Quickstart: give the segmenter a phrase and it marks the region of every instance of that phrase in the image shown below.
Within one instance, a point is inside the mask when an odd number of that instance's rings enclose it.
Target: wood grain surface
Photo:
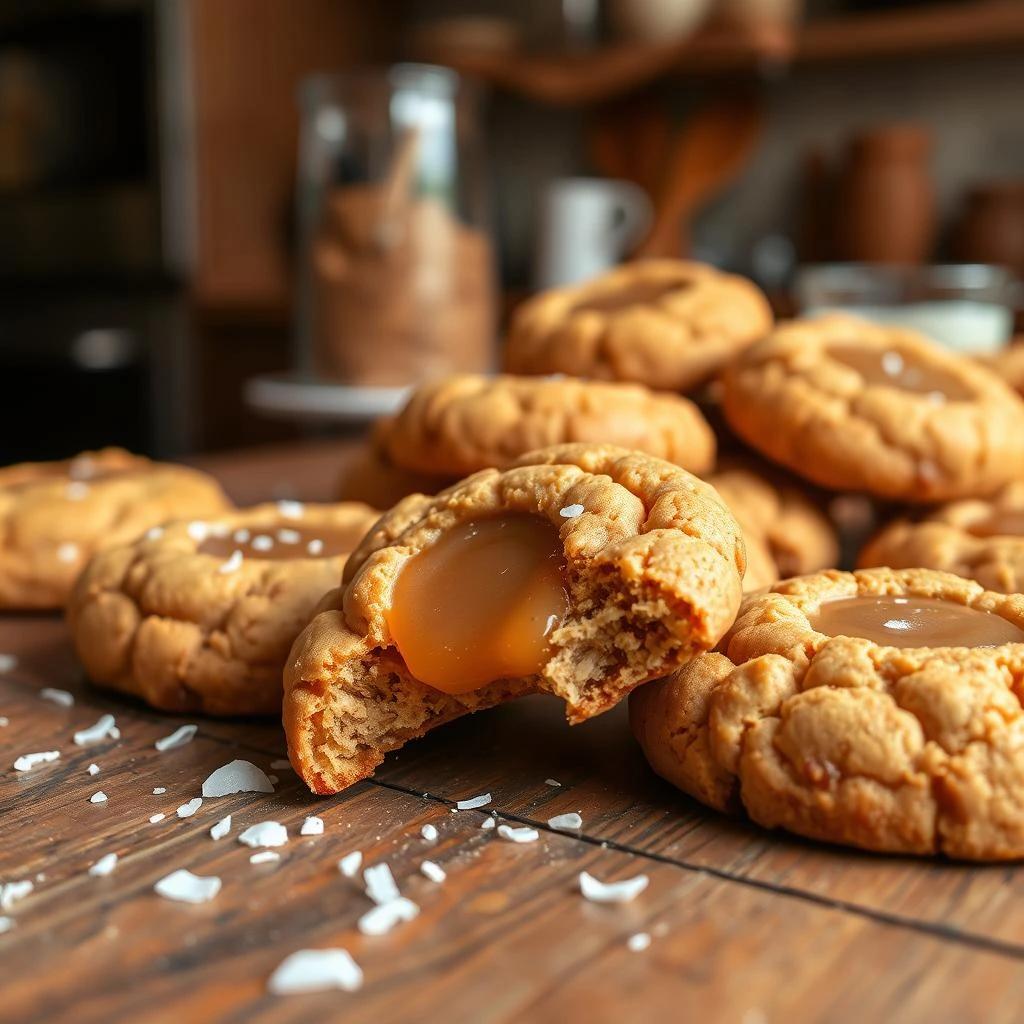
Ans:
[[[0,616],[0,651],[18,659],[0,678],[0,857],[0,882],[34,880],[35,890],[8,910],[16,925],[0,937],[1,1021],[265,1021],[428,1022],[721,1021],[725,1022],[1016,1021],[1024,995],[1024,916],[1019,868],[866,856],[790,839],[709,812],[652,777],[629,736],[624,709],[569,729],[557,701],[532,698],[454,723],[392,755],[373,780],[326,801],[309,795],[290,771],[269,767],[285,753],[277,722],[195,720],[199,732],[189,745],[160,754],[153,744],[184,722],[96,689],[81,677],[61,621],[56,617]],[[366,974],[361,991],[278,997],[267,993],[267,978],[284,957],[300,948],[345,947]],[[272,495],[286,469],[296,496],[310,498],[341,457],[332,446],[298,457],[240,458],[220,466],[230,488],[252,500]],[[378,938],[360,934],[355,922],[371,905],[358,881],[342,877],[335,863],[356,849],[368,864],[387,861],[402,891],[422,908],[419,917]],[[280,777],[275,792],[206,799],[193,817],[176,816],[215,768],[241,757]],[[223,879],[216,899],[198,907],[166,901],[153,893],[154,882],[179,867]],[[577,878],[583,869],[604,880],[648,874],[650,887],[630,904],[596,905],[581,898]],[[254,866],[236,837],[244,827],[267,819],[287,824],[290,837],[277,863]],[[486,816],[538,827],[538,842],[515,845],[480,827]],[[114,714],[121,736],[85,749],[71,737],[104,713]],[[60,749],[61,760],[18,774],[12,764],[20,753]],[[556,833],[546,821],[568,810],[583,815],[581,834]],[[63,708],[38,696],[47,685],[72,691],[75,706]],[[484,792],[493,794],[487,808],[452,812],[453,801]],[[120,860],[109,877],[91,877],[87,868],[110,851]],[[324,818],[324,835],[301,838],[299,828],[309,813]],[[418,870],[425,857],[445,868],[447,881],[431,883]],[[232,834],[214,842],[208,828],[230,812]],[[633,953],[626,944],[637,932],[651,935],[650,948]],[[440,834],[430,843],[419,832],[427,822]],[[106,804],[89,803],[97,789],[107,794]]]

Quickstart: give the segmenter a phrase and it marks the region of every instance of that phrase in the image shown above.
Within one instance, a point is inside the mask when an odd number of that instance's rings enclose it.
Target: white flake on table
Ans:
[[[633,935],[627,940],[627,948],[632,952],[642,952],[651,946],[651,935],[645,932],[641,932]]]
[[[188,724],[180,727],[171,734],[157,740],[154,745],[157,751],[162,752],[179,748],[191,742],[198,730],[198,726],[194,724]]]
[[[249,856],[249,863],[253,865],[257,865],[279,861],[281,856],[276,852],[271,850],[264,850]]]
[[[303,836],[321,835],[324,831],[324,823],[321,817],[315,816],[307,816],[304,821],[299,834]]]
[[[74,706],[75,702],[74,695],[67,690],[49,687],[46,687],[39,691],[40,698],[66,708]]]
[[[548,778],[544,780],[546,785],[552,787],[561,787],[562,784],[558,781],[552,778]]]
[[[273,785],[263,771],[249,761],[237,759],[214,771],[204,782],[202,788],[202,797],[218,797],[243,792],[259,792],[270,793],[274,792]]]
[[[54,750],[52,751],[44,751],[26,754],[20,756],[14,761],[13,766],[15,771],[22,772],[30,771],[38,765],[55,761],[59,759],[60,755],[59,751]]]
[[[97,804],[106,803],[108,798],[106,794],[102,791],[98,791],[90,797],[90,803]]]
[[[4,911],[10,911],[14,904],[30,895],[34,889],[34,883],[28,879],[0,884],[0,908]]]
[[[250,826],[239,835],[238,840],[241,844],[254,848],[283,846],[288,840],[287,828],[281,823],[274,821],[266,821]]]
[[[6,916],[0,916],[0,935],[1,935],[11,930],[15,927],[15,921],[13,918]]]
[[[110,853],[101,857],[101,858],[89,867],[88,874],[93,877],[105,877],[111,874],[114,870],[118,862],[118,857],[117,853]]]
[[[400,923],[411,921],[419,914],[420,910],[417,904],[406,898],[399,896],[398,898],[376,906],[362,915],[358,920],[357,925],[358,930],[365,935],[378,936],[387,933]]]
[[[423,838],[428,841],[435,841],[438,837],[438,833],[436,827],[431,824],[425,824],[420,831]]]
[[[366,869],[363,874],[366,895],[376,904],[381,905],[395,900],[401,896],[388,863],[379,863]]]
[[[221,888],[221,879],[216,876],[198,876],[185,869],[179,869],[159,880],[153,888],[161,896],[169,900],[193,904],[198,904],[210,901],[218,894]]]
[[[178,807],[176,813],[179,818],[185,818],[190,817],[198,811],[202,805],[202,798],[197,797]]]
[[[165,819],[166,815],[163,813],[156,813],[148,819],[151,824],[160,822]]]
[[[361,851],[353,851],[340,859],[337,863],[338,869],[342,875],[348,878],[355,878],[361,866],[363,857]]]
[[[88,767],[87,771],[89,776],[94,776],[100,773],[101,770],[99,764],[91,763]]]
[[[456,801],[456,809],[461,810],[469,810],[479,808],[490,804],[492,798],[490,793],[486,793],[468,799]]]
[[[275,996],[316,992],[338,989],[349,992],[357,991],[363,985],[363,971],[344,948],[328,949],[305,949],[292,953],[280,963],[268,980],[268,991]]]
[[[6,673],[11,671],[18,665],[18,659],[14,655],[6,653],[0,653],[0,673]]]
[[[594,902],[609,903],[618,903],[631,901],[641,894],[648,886],[649,880],[647,875],[641,874],[631,878],[609,883],[601,882],[585,871],[579,874],[579,884],[582,895],[587,899]]]
[[[156,787],[152,790],[153,795],[162,795],[166,793],[166,787],[159,786],[161,787]]]
[[[211,828],[209,834],[213,840],[220,840],[229,834],[232,823],[231,814],[216,822]]]
[[[0,727],[5,727],[9,726],[9,718],[5,716],[0,716]]]
[[[530,843],[539,840],[539,833],[537,830],[527,826],[519,827],[512,827],[506,824],[498,825],[497,834],[502,838],[515,843]]]
[[[479,828],[486,830],[490,829],[494,829],[496,824],[494,816],[489,816],[484,819]]]
[[[434,862],[429,860],[424,860],[420,866],[421,873],[431,881],[437,883],[441,883],[445,881],[447,876],[443,868]]]
[[[76,745],[83,746],[90,746],[98,744],[109,738],[114,739],[119,738],[120,734],[117,729],[114,716],[110,714],[103,714],[95,724],[74,733],[73,740]]]
[[[581,815],[576,812],[569,812],[553,816],[547,820],[547,824],[553,829],[560,831],[577,831],[581,829],[583,823]]]

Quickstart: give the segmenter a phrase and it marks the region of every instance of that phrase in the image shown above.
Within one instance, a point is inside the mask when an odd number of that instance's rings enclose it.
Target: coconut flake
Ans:
[[[237,548],[227,560],[222,563],[217,569],[218,573],[226,575],[235,572],[241,568],[244,559],[243,552]]]
[[[301,534],[295,530],[284,528],[278,530],[276,535],[279,542],[283,544],[293,545],[299,543],[301,539]]]
[[[286,759],[277,759],[271,762],[270,767],[271,770],[293,770],[290,761]]]
[[[0,727],[5,727],[9,726],[9,718],[5,716],[0,716]]]
[[[520,827],[513,827],[503,824],[498,826],[497,832],[499,836],[507,840],[517,843],[529,843],[539,840],[539,832],[535,829],[526,826]]]
[[[494,829],[496,824],[494,816],[489,816],[481,823],[480,828],[485,830],[490,829]]]
[[[545,779],[545,785],[552,787],[561,787],[562,784],[558,781],[552,778],[547,778],[549,779]]]
[[[425,824],[420,831],[423,838],[428,841],[435,841],[438,837],[438,833],[436,827],[431,824]]]
[[[265,553],[269,551],[274,547],[274,539],[268,535],[258,535],[252,539],[251,544],[252,549],[258,552]]]
[[[386,903],[376,906],[362,915],[358,920],[357,925],[358,930],[365,935],[378,936],[387,933],[400,923],[411,921],[419,914],[420,910],[417,904],[404,897],[399,897]]]
[[[439,865],[432,861],[428,860],[424,860],[420,865],[420,869],[423,875],[431,881],[439,884],[445,881],[447,876],[445,871]]]
[[[649,948],[651,944],[651,935],[645,932],[642,932],[631,935],[627,941],[627,948],[632,952],[641,952]]]
[[[3,934],[11,930],[15,927],[15,922],[13,918],[5,916],[0,916],[0,934]]]
[[[195,814],[202,805],[202,798],[197,797],[178,807],[176,813],[179,818],[185,818],[190,817]]]
[[[348,878],[353,878],[357,875],[362,863],[362,853],[359,851],[354,851],[341,858],[337,863],[338,868],[342,875]]]
[[[149,529],[144,536],[146,540],[157,540],[163,537],[164,531],[162,527],[157,526]]]
[[[30,771],[38,765],[58,760],[60,756],[60,751],[52,750],[26,754],[18,757],[13,764],[15,771],[22,772]]]
[[[6,673],[11,671],[18,665],[18,660],[14,655],[5,653],[0,653],[0,673]]]
[[[163,813],[157,813],[149,817],[149,823],[157,823],[165,819],[166,815]]]
[[[99,764],[91,763],[88,767],[87,772],[89,776],[94,776],[100,773],[101,770]]]
[[[187,532],[190,538],[196,542],[201,543],[206,540],[209,534],[209,527],[206,522],[198,521],[191,521],[187,527]]]
[[[250,855],[249,860],[250,864],[256,865],[278,861],[280,860],[280,856],[277,852],[270,850],[266,850]]]
[[[65,564],[69,564],[75,562],[79,555],[79,549],[78,545],[70,542],[65,542],[58,546],[56,552],[56,556],[59,561]]]
[[[274,791],[273,786],[265,773],[249,761],[237,759],[215,770],[204,782],[202,788],[202,797],[219,797],[242,792],[261,792],[270,793]]]
[[[66,708],[71,707],[75,704],[75,699],[72,693],[66,690],[48,687],[42,689],[39,693],[40,698]]]
[[[474,809],[485,806],[491,803],[492,798],[490,793],[486,793],[464,800],[460,800],[455,803],[458,810],[467,810]]]
[[[638,896],[647,888],[649,881],[647,874],[641,874],[631,878],[609,883],[601,882],[585,871],[580,873],[579,878],[580,889],[583,896],[590,901],[604,903],[611,903],[630,902]]]
[[[345,949],[330,949],[304,949],[291,954],[282,961],[268,980],[268,991],[275,995],[289,995],[325,991],[335,989],[352,992],[362,988],[364,973]]]
[[[304,821],[299,834],[303,836],[318,835],[324,834],[324,823],[321,817],[314,816],[307,816]]]
[[[548,819],[547,824],[553,829],[561,831],[577,831],[581,829],[583,823],[581,815],[575,812],[569,812],[554,816]]]
[[[376,904],[383,905],[400,898],[400,893],[388,863],[379,863],[366,869],[363,874],[366,895]]]
[[[188,724],[180,727],[171,734],[157,740],[154,745],[159,752],[164,752],[181,747],[191,742],[197,733],[198,726],[194,724]]]
[[[65,494],[68,500],[75,501],[83,500],[88,494],[90,489],[88,485],[81,481],[72,481],[65,487]]]
[[[83,746],[90,746],[98,744],[109,738],[119,738],[120,734],[117,730],[114,716],[109,714],[103,714],[94,725],[74,733],[73,740],[76,745]]]
[[[156,787],[152,790],[153,795],[162,795],[166,793],[166,787],[160,786],[161,787]]]
[[[300,502],[292,500],[280,500],[277,505],[280,515],[289,519],[298,519],[303,517],[304,513],[304,505]]]
[[[117,853],[110,853],[103,856],[88,869],[88,874],[93,877],[105,877],[111,874],[114,870],[118,862],[118,857]]]
[[[98,791],[90,797],[90,803],[97,804],[106,803],[108,798],[103,791]]]
[[[287,828],[280,823],[273,821],[266,821],[251,826],[241,833],[238,838],[239,842],[252,848],[267,847],[275,847],[284,845],[288,840]]]
[[[213,825],[210,830],[210,835],[213,840],[219,840],[229,834],[232,822],[230,814]]]
[[[575,503],[562,508],[561,508],[559,513],[561,517],[568,519],[578,518],[585,510],[583,504]]]
[[[14,904],[26,898],[34,889],[34,883],[29,880],[21,880],[0,885],[0,909],[7,911],[11,910]]]
[[[324,543],[322,540],[314,538],[308,542],[306,549],[308,554],[315,556],[322,554],[324,547]]]
[[[198,904],[210,901],[218,894],[221,888],[221,879],[216,876],[198,876],[185,869],[179,869],[159,880],[154,887],[155,891],[164,898],[175,901],[193,904]]]

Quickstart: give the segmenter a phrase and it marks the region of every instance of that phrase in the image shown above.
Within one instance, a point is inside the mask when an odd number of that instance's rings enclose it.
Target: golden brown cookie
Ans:
[[[875,569],[853,573],[828,572],[782,582],[766,594],[749,596],[719,652],[698,657],[673,675],[636,691],[629,704],[633,730],[655,772],[718,811],[743,811],[764,827],[779,827],[812,838],[879,851],[990,860],[1024,856],[1024,709],[1024,596],[989,593],[972,581],[935,571]]]
[[[285,673],[284,721],[293,765],[314,792],[333,793],[371,774],[387,752],[453,718],[529,693],[549,692],[563,699],[573,724],[606,710],[637,686],[659,676],[714,645],[733,620],[740,598],[745,559],[738,525],[710,487],[673,465],[643,454],[609,446],[564,445],[529,454],[511,470],[483,470],[434,497],[412,496],[385,514],[347,564],[344,587],[328,597],[293,648]]]
[[[699,474],[709,471],[715,459],[715,437],[695,404],[680,396],[654,392],[640,385],[588,381],[570,378],[458,375],[419,385],[383,437],[383,446],[392,464],[410,471],[458,478],[486,468],[507,468],[528,451],[563,443],[604,443],[640,450]]]
[[[865,546],[858,561],[860,567],[885,566],[893,568],[921,567],[950,572],[975,580],[987,589],[1003,593],[1018,593],[1024,591],[1024,482],[1017,482],[1005,488],[994,499],[955,502],[939,508],[921,520],[901,519],[887,527]]]
[[[766,298],[752,282],[699,263],[670,260],[645,260],[626,264],[582,284],[544,292],[518,307],[506,341],[505,369],[512,374],[567,374],[578,377],[634,382],[659,390],[687,391],[716,375],[729,358],[770,331],[774,319]]]
[[[780,325],[770,337],[746,350],[724,374],[724,410],[730,426],[750,445],[813,482],[838,490],[863,491],[878,497],[918,502],[985,496],[1024,473],[1024,402],[990,371],[968,359],[941,348],[912,331],[881,326],[847,316],[833,315]]]
[[[359,501],[380,509],[389,508],[408,495],[417,493],[434,494],[455,482],[458,476],[440,476],[426,472],[419,472],[396,465],[387,453],[386,440],[393,426],[394,417],[387,417],[376,421],[370,436],[357,456],[346,468],[340,481],[337,496],[339,501]]]
[[[77,575],[93,553],[107,545],[130,541],[147,529],[170,518],[215,515],[231,507],[215,479],[185,466],[157,463],[114,447],[95,452],[85,452],[70,460],[44,463],[27,463],[0,469],[0,609],[50,609],[63,607]]]
[[[96,555],[77,581],[68,606],[68,619],[76,651],[89,677],[98,684],[138,696],[157,709],[169,711],[200,711],[216,715],[278,714],[281,706],[281,674],[289,649],[323,595],[338,584],[346,558],[379,515],[364,505],[303,505],[287,502],[260,506],[204,520],[177,521],[153,529],[132,543],[108,548]]]
[[[839,547],[835,531],[824,514],[795,486],[779,483],[743,465],[726,463],[706,479],[713,485],[736,517],[743,529],[748,552],[748,571],[744,581],[746,591],[758,589],[779,579],[836,567],[839,559]],[[755,573],[753,553],[757,548],[765,553],[767,561],[760,560]]]
[[[979,362],[994,370],[1004,381],[1020,394],[1024,395],[1024,339],[1018,337],[1014,342],[1001,352],[992,356],[979,357]]]

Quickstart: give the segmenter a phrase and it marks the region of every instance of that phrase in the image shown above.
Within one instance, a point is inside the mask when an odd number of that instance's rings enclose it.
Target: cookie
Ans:
[[[506,343],[505,369],[514,374],[567,374],[572,376],[639,383],[656,390],[687,391],[714,377],[728,360],[772,329],[773,317],[768,301],[752,282],[699,263],[670,260],[646,260],[625,264],[585,283],[543,292],[520,306],[513,319]]]
[[[868,543],[859,556],[858,563],[861,567],[884,566],[895,568],[923,567],[952,573],[975,580],[987,589],[1003,593],[1018,593],[1024,591],[1024,482],[1017,482],[1006,487],[994,499],[954,502],[939,508],[922,520],[902,519],[891,524]]]
[[[440,476],[426,472],[419,472],[396,465],[388,455],[386,441],[394,423],[394,417],[386,417],[376,421],[369,437],[356,457],[345,469],[339,483],[337,497],[338,501],[358,501],[383,510],[389,508],[408,495],[417,493],[434,494],[455,482],[458,476]]]
[[[877,497],[913,502],[932,502],[989,495],[1024,472],[1024,401],[991,371],[970,360],[936,346],[915,332],[878,325],[847,316],[833,315],[780,325],[768,338],[746,350],[724,373],[724,411],[731,428],[754,448],[811,481],[833,490],[866,492]]]
[[[0,609],[58,609],[65,605],[75,579],[92,554],[106,545],[132,540],[148,528],[173,517],[217,515],[231,506],[213,477],[183,466],[157,463],[114,447],[82,454],[70,460],[42,463],[27,463],[0,469]]]
[[[742,464],[726,463],[706,479],[714,486],[743,528],[748,554],[748,570],[744,582],[748,591],[773,583],[780,578],[802,575],[838,566],[839,546],[835,531],[826,517],[797,487],[773,480]],[[759,553],[756,565],[754,551],[764,552],[764,560]]]
[[[693,796],[720,811],[745,812],[757,823],[820,840],[884,852],[995,860],[1024,856],[1024,709],[1024,596],[990,593],[974,582],[936,571],[875,569],[853,573],[829,572],[793,579],[748,599],[718,652],[699,656],[672,676],[639,689],[630,700],[631,726],[655,772]]]
[[[287,502],[260,506],[204,520],[177,521],[152,529],[134,542],[105,549],[93,558],[77,581],[68,606],[68,619],[75,648],[89,678],[100,685],[139,697],[155,708],[172,712],[198,711],[222,716],[279,714],[281,705],[283,668],[289,648],[326,592],[338,585],[346,558],[379,515],[364,505],[303,505]]]
[[[695,405],[681,396],[654,392],[640,385],[561,378],[461,375],[429,382],[417,388],[383,437],[383,446],[391,463],[407,471],[459,478],[486,468],[507,468],[528,451],[563,443],[604,443],[640,450],[698,474],[706,473],[715,462],[715,437]]]
[[[1024,339],[1018,337],[1014,342],[1001,352],[990,356],[979,357],[979,362],[994,370],[1004,381],[1020,394],[1024,395]]]
[[[635,687],[662,675],[715,644],[733,620],[740,601],[744,554],[738,525],[710,487],[674,465],[643,454],[609,446],[564,445],[532,453],[510,470],[484,470],[433,497],[411,496],[384,515],[346,565],[344,586],[329,596],[293,647],[285,672],[284,722],[293,766],[315,793],[332,793],[372,774],[387,752],[447,721],[525,694],[545,691],[565,700],[569,722],[576,723],[609,709]]]

